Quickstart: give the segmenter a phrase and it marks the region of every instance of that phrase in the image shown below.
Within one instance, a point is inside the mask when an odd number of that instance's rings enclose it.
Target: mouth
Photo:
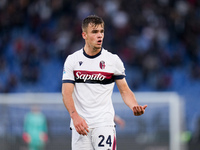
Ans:
[[[98,40],[97,43],[98,44],[102,44],[102,40]]]

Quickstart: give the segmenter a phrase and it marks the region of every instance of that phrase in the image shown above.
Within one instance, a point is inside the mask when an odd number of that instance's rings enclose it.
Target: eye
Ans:
[[[98,33],[98,30],[92,30],[92,33]]]

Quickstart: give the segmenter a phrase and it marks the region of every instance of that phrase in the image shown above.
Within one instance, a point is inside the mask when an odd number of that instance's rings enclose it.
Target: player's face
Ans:
[[[94,50],[100,50],[102,46],[104,35],[104,28],[103,24],[98,25],[94,26],[96,25],[90,23],[88,26],[87,30],[85,32],[84,31],[82,35],[86,42],[86,44],[88,47],[93,49]]]

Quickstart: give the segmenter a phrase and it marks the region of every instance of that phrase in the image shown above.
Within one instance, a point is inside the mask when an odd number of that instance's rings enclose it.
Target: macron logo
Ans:
[[[79,62],[80,67],[83,63],[82,61],[79,61]]]

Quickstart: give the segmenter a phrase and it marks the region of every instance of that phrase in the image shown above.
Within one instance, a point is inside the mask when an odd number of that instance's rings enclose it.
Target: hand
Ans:
[[[80,135],[87,135],[88,131],[89,133],[88,126],[85,120],[76,113],[75,115],[74,113],[72,120],[73,118],[73,123],[76,130]]]
[[[120,128],[124,128],[125,124],[125,121],[121,118],[119,116],[115,115],[114,120],[120,127]]]
[[[43,131],[40,135],[40,139],[44,142],[47,142],[48,140],[48,135],[44,132]]]
[[[23,133],[22,137],[23,139],[26,143],[30,143],[31,142],[31,138],[29,134],[27,133]]]
[[[145,110],[147,106],[147,105],[142,106],[140,105],[136,105],[138,106],[133,106],[133,112],[135,116],[139,116],[143,114],[144,114]]]

